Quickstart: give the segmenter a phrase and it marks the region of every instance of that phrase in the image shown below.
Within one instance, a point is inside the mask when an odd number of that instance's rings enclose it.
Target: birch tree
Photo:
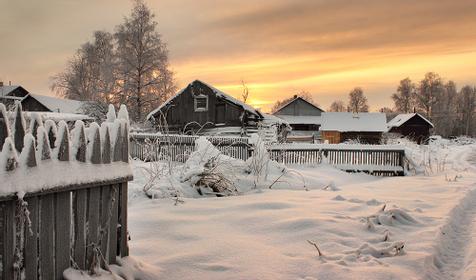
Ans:
[[[171,94],[175,91],[175,87],[173,77],[173,73],[169,70],[168,53],[166,46],[163,42],[160,34],[157,30],[158,23],[153,20],[155,16],[142,0],[136,0],[130,15],[124,18],[124,22],[116,28],[115,36],[117,43],[117,57],[118,57],[121,92],[119,99],[127,104],[130,113],[135,121],[139,121],[143,119],[144,115],[160,104]]]
[[[406,79],[401,80],[396,92],[392,96],[393,102],[394,100],[395,110],[398,112],[405,113],[409,113],[413,111],[415,104],[415,86],[413,82],[408,78],[404,78]]]
[[[357,113],[362,112],[368,112],[368,106],[367,99],[364,94],[362,88],[358,87],[355,87],[349,94],[349,103],[348,105],[349,111]]]
[[[416,97],[416,104],[418,109],[424,113],[427,118],[432,119],[433,117],[433,113],[432,109],[435,104],[438,97],[443,91],[443,83],[441,78],[438,74],[431,72],[426,74],[424,79],[420,81],[417,92]]]
[[[346,110],[346,108],[344,102],[341,100],[337,100],[333,102],[332,103],[327,111],[332,112],[345,112]]]

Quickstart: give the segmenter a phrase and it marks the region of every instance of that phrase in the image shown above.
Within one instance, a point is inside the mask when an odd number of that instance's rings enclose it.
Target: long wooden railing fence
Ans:
[[[147,134],[136,134],[130,133],[130,152],[132,157],[147,161],[165,160],[171,158],[175,161],[181,162],[185,162],[190,154],[195,150],[195,142],[200,136],[182,135],[169,135]],[[247,160],[250,154],[250,145],[247,137],[235,137],[223,136],[219,137],[215,136],[207,136],[207,139],[214,145],[224,154],[238,159]]]
[[[405,151],[401,146],[383,145],[362,145],[340,144],[313,144],[297,143],[291,144],[269,145],[268,149],[271,159],[289,165],[313,165],[325,163],[349,172],[366,172],[373,175],[386,176],[404,175],[404,165]],[[176,135],[136,134],[131,134],[130,140],[131,152],[131,157],[148,161],[172,159],[183,163],[187,159],[189,154],[194,151],[194,144],[198,136]],[[232,157],[245,160],[251,155],[253,148],[245,137],[223,137],[207,136],[208,140],[224,153]]]
[[[282,145],[275,145],[268,147],[271,159],[286,164],[305,165],[328,164],[345,171],[352,172],[366,172],[373,175],[386,176],[404,175],[404,165],[405,151],[401,146],[383,145],[361,145],[339,144],[284,144]]]
[[[10,132],[8,119],[4,105],[0,104],[0,188],[0,279],[63,279],[63,271],[70,267],[85,270],[116,263],[116,256],[128,256],[127,219],[127,182],[132,179],[128,159],[128,125],[126,119],[118,119],[113,123],[105,123],[100,127],[94,122],[87,129],[81,121],[76,121],[71,138],[67,124],[63,120],[57,125],[51,121],[42,122],[39,118],[32,118],[29,128],[27,128],[19,104],[15,113],[14,132]]]

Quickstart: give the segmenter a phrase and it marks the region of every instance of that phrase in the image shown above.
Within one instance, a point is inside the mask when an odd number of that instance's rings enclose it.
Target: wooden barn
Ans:
[[[261,112],[223,92],[199,80],[195,80],[148,115],[147,119],[162,129],[167,127],[170,132],[179,133],[197,132],[206,129],[221,129],[230,131],[230,134],[237,131],[245,134],[247,129],[256,129],[258,125],[263,119]]]
[[[412,139],[419,144],[424,143],[429,139],[431,129],[435,127],[430,121],[418,113],[410,113],[406,114],[400,114],[387,123],[388,132]]]
[[[331,144],[335,144],[350,141],[357,141],[366,144],[380,144],[382,138],[382,134],[387,131],[385,114],[381,113],[362,113],[340,112],[332,112],[328,113],[323,113],[322,117],[321,134],[322,140]]]
[[[321,115],[324,111],[317,106],[299,96],[295,95],[292,100],[284,105],[275,112],[274,115],[284,120],[291,126],[292,130],[287,136],[288,141],[293,142],[312,142],[320,136],[319,129],[321,125]]]

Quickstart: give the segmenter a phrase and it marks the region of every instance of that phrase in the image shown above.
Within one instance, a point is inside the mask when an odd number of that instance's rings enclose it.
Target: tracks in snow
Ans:
[[[464,270],[468,261],[469,250],[472,242],[476,244],[476,240],[472,240],[475,235],[473,231],[476,230],[476,183],[471,190],[461,199],[457,206],[452,210],[446,223],[441,229],[435,245],[435,252],[428,258],[426,263],[427,271],[425,279],[444,280],[461,279]],[[476,150],[470,158],[470,161],[476,160]],[[475,161],[472,165],[476,165]]]

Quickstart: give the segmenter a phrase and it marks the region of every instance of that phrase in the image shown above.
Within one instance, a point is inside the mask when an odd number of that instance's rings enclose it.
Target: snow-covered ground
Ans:
[[[362,174],[348,174],[327,166],[307,167],[294,167],[301,175],[289,176],[277,189],[249,188],[235,196],[198,198],[186,191],[181,198],[150,199],[141,190],[147,180],[143,168],[149,165],[138,161],[133,162],[135,179],[130,185],[129,207],[130,253],[137,260],[157,267],[159,279],[455,279],[476,279],[476,144],[468,145],[444,145],[436,150],[419,150],[415,148],[411,152],[416,162],[435,153],[433,159],[434,168],[422,168],[426,174],[402,177],[378,178]],[[321,257],[313,243],[321,250]]]

